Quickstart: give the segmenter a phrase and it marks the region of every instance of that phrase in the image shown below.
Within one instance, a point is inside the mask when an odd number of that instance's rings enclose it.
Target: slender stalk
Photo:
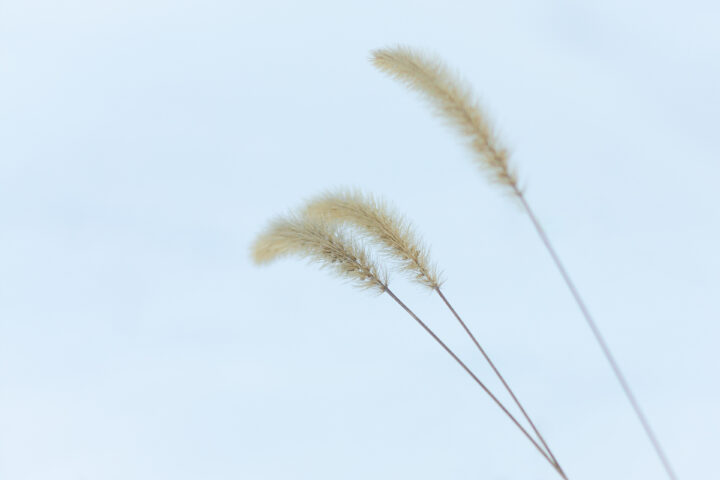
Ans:
[[[437,293],[452,313],[483,356],[514,401],[531,427],[549,455],[551,459],[563,477],[567,478],[554,455],[541,434],[533,422],[509,385],[496,367],[494,363],[478,341],[467,325],[462,319],[447,299],[439,287],[435,289]]]
[[[457,355],[406,305],[388,288],[384,291],[405,310],[433,339],[462,367],[485,392],[522,432],[541,454],[555,469],[560,474],[562,478],[567,479],[561,468],[555,463],[517,420],[497,398]]]
[[[669,477],[673,480],[678,480],[668,459],[639,404],[617,362],[611,352],[609,347],[576,287],[566,270],[543,228],[520,190],[515,190],[520,202],[533,224],[537,233],[541,239],[566,284],[606,358],[641,424],[646,434],[651,442]]]

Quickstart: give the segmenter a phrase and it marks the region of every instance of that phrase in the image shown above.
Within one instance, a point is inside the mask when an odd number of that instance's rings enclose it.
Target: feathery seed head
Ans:
[[[374,66],[410,89],[420,93],[430,104],[435,113],[456,130],[466,140],[481,168],[487,172],[492,180],[511,189],[514,195],[520,195],[516,173],[509,165],[509,152],[497,139],[486,115],[475,98],[471,90],[459,76],[452,73],[442,61],[435,57],[429,56],[418,50],[402,46],[393,48],[373,50],[371,60]]]
[[[366,250],[357,241],[343,233],[336,225],[332,225],[319,219],[303,218],[292,216],[276,218],[256,239],[252,247],[252,256],[256,264],[263,264],[271,262],[280,257],[292,255],[303,257],[331,269],[339,276],[351,281],[357,287],[368,289],[373,289],[381,293],[386,290],[388,281],[386,273],[370,256]]]
[[[319,196],[307,203],[304,212],[307,217],[320,218],[328,222],[346,223],[357,228],[370,238],[385,254],[398,261],[403,271],[410,274],[414,280],[430,288],[438,288],[441,283],[435,266],[431,264],[428,252],[407,220],[393,211],[384,201],[371,195],[365,195],[359,190],[340,190]]]

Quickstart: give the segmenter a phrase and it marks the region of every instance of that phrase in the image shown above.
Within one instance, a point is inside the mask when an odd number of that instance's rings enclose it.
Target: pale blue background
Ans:
[[[1,480],[190,479],[555,479],[554,472],[454,363],[387,297],[360,292],[302,262],[289,260],[258,270],[249,261],[248,246],[269,217],[328,187],[351,184],[384,195],[415,221],[447,276],[446,292],[475,329],[540,426],[573,480],[666,478],[594,342],[526,218],[477,172],[467,153],[415,97],[374,70],[367,60],[371,49],[400,42],[437,51],[478,89],[510,147],[531,200],[606,334],[682,479],[716,477],[720,442],[720,274],[719,157],[720,12],[713,2],[602,1],[452,2],[47,1],[5,0],[0,5],[0,476]],[[394,288],[496,387],[471,346],[435,297],[396,277]]]

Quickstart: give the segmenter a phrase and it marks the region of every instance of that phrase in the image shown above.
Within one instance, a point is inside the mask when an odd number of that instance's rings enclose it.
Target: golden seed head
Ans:
[[[319,196],[307,203],[304,214],[313,218],[319,218],[326,222],[345,223],[355,227],[370,238],[384,253],[397,261],[404,272],[410,274],[414,280],[430,288],[438,288],[441,283],[437,270],[429,259],[429,253],[408,221],[390,208],[385,201],[360,191],[340,190]]]
[[[429,102],[435,113],[456,130],[466,140],[481,168],[487,172],[492,181],[510,188],[515,196],[520,194],[516,173],[508,163],[509,152],[498,140],[485,113],[471,90],[461,78],[451,72],[441,60],[409,47],[400,47],[381,49],[373,51],[371,60],[374,66],[410,89],[419,93]]]
[[[256,239],[252,247],[252,257],[256,264],[263,264],[271,262],[280,257],[292,255],[306,258],[332,270],[339,276],[348,280],[358,287],[383,292],[387,289],[387,276],[384,270],[374,261],[366,250],[354,239],[341,231],[339,227],[316,218],[291,216],[276,218]]]

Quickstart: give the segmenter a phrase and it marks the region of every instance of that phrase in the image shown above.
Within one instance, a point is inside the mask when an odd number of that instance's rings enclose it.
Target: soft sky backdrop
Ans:
[[[511,148],[529,198],[580,287],[682,479],[717,477],[720,446],[720,253],[718,118],[720,114],[720,11],[715,2],[439,1],[68,1],[4,0],[0,5],[0,480],[380,479],[545,480],[558,478],[531,446],[445,353],[388,297],[363,293],[300,261],[288,260],[260,269],[251,264],[247,249],[268,218],[327,188],[354,185],[385,196],[414,221],[446,275],[446,293],[469,322],[533,416],[573,480],[662,479],[664,474],[596,344],[525,216],[479,173],[465,150],[416,97],[374,70],[367,60],[371,49],[399,43],[427,48],[441,55],[475,87]],[[393,286],[494,388],[498,386],[437,298],[396,277]]]

